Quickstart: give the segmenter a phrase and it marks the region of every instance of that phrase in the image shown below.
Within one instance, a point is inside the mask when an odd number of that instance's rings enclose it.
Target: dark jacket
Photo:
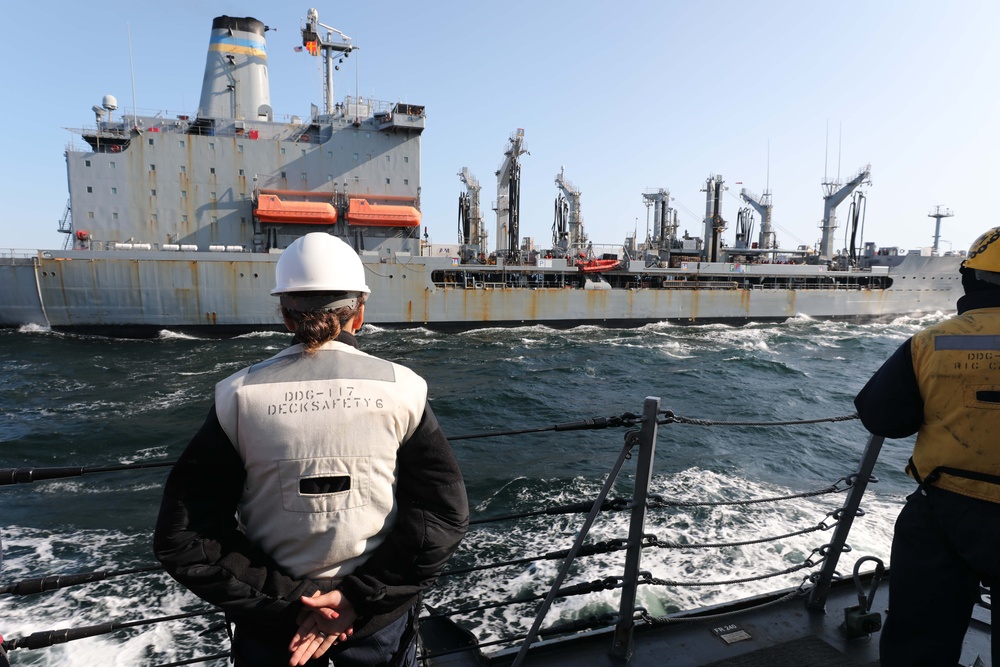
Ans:
[[[168,476],[154,537],[154,554],[172,577],[207,601],[222,607],[236,623],[258,628],[293,627],[298,613],[303,608],[298,599],[322,589],[315,581],[293,579],[239,530],[236,513],[246,475],[242,460],[220,424],[213,405],[203,424]],[[396,523],[383,544],[337,586],[355,607],[359,617],[354,627],[356,637],[371,634],[397,619],[415,604],[420,594],[434,583],[465,534],[468,524],[468,504],[463,480],[456,459],[428,404],[417,430],[399,449],[396,494],[398,510]],[[356,346],[353,335],[342,333],[338,340]]]

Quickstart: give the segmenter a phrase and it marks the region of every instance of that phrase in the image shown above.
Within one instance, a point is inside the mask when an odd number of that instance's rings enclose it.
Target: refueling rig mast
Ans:
[[[497,198],[495,210],[497,214],[496,232],[497,256],[513,257],[518,253],[519,231],[520,169],[519,157],[528,152],[524,147],[524,130],[520,127],[510,138],[504,154],[505,159],[496,173],[497,179]]]
[[[833,252],[833,235],[836,228],[836,208],[853,190],[863,183],[870,184],[870,164],[859,171],[852,179],[842,186],[839,180],[823,182],[824,196],[824,217],[820,224],[822,235],[819,256],[821,260],[828,260],[832,258]]]
[[[751,206],[761,217],[761,226],[758,239],[758,249],[763,250],[776,249],[778,246],[774,232],[772,230],[772,208],[771,191],[766,188],[761,196],[749,192],[746,188],[742,188],[740,194],[741,198]]]
[[[724,181],[721,175],[710,175],[706,181],[705,191],[706,195],[706,212],[704,223],[705,246],[703,253],[705,261],[715,262],[720,260],[722,237],[722,233],[726,228],[726,222],[721,215],[721,196],[724,189]]]
[[[466,192],[459,194],[459,233],[460,253],[462,261],[466,262],[486,252],[487,236],[482,215],[480,211],[480,195],[481,187],[477,179],[469,172],[468,168],[464,167],[458,175],[466,187]]]
[[[556,199],[556,216],[553,227],[553,246],[567,256],[584,247],[588,238],[583,230],[583,225],[580,200],[581,192],[564,178],[564,168],[561,167],[560,173],[555,176],[555,183],[560,192]]]
[[[676,210],[669,206],[670,196],[669,190],[661,188],[657,190],[650,190],[642,193],[642,197],[647,209],[647,233],[646,246],[647,258],[651,255],[655,256],[660,260],[666,259],[675,242],[678,225]],[[648,211],[651,207],[653,212],[653,225],[651,235],[648,228]]]

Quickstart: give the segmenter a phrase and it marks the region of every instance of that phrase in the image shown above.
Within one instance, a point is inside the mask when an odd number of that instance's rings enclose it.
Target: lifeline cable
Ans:
[[[63,588],[75,585],[105,580],[109,578],[120,576],[158,571],[162,571],[162,567],[158,565],[110,572],[96,571],[92,572],[67,575],[54,575],[45,577],[28,579],[0,588],[0,595],[6,594],[19,595],[29,595]]]
[[[8,468],[0,469],[0,485],[20,484],[46,480],[81,476],[87,474],[110,472],[129,471],[143,469],[173,466],[175,461],[156,462],[100,467],[87,467],[79,466],[39,468]]]
[[[853,413],[848,415],[811,419],[764,422],[744,421],[720,421],[704,419],[689,418],[674,414],[671,410],[660,410],[663,419],[657,421],[661,425],[675,423],[704,426],[750,426],[759,427],[776,426],[805,425],[830,422],[832,423],[859,419],[858,413]]]
[[[572,422],[561,423],[546,427],[497,432],[489,432],[446,437],[450,441],[501,436],[526,434],[553,431],[557,432],[579,430],[595,430],[623,426],[630,427],[636,424],[640,416],[627,412],[620,416],[590,418]]]
[[[4,640],[2,645],[4,650],[9,651],[21,648],[33,649],[44,648],[57,644],[89,637],[107,634],[123,629],[145,625],[150,625],[163,622],[222,613],[222,609],[213,609],[142,620],[121,622],[112,622],[77,628],[69,628],[35,632],[27,637]]]

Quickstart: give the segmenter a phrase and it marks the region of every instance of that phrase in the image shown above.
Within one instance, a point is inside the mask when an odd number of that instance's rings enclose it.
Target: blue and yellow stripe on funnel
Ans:
[[[261,58],[266,60],[266,53],[265,44],[262,40],[258,40],[232,37],[227,35],[213,35],[210,41],[209,51],[237,54]]]

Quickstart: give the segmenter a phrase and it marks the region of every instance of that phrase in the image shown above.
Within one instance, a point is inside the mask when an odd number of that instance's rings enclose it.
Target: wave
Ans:
[[[36,324],[22,324],[17,329],[17,333],[26,334],[44,334],[63,335],[59,332],[54,332],[51,328]]]

